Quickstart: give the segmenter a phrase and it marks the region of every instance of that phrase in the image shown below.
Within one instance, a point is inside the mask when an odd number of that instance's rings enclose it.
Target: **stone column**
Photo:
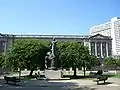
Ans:
[[[102,41],[100,47],[101,45],[101,57],[103,57],[103,51],[102,44],[103,46]]]
[[[86,42],[87,41],[83,40],[84,46],[86,46]]]
[[[108,43],[106,41],[106,55],[108,58]]]
[[[89,42],[89,52],[91,56],[91,42]]]
[[[95,41],[95,56],[97,56],[97,45]]]
[[[4,44],[4,53],[2,54],[6,55],[7,47],[7,41],[5,41]],[[5,58],[5,63],[4,67],[6,67],[6,64],[7,62]],[[2,44],[3,46],[3,43]]]
[[[5,40],[4,45],[4,52],[6,55],[7,46],[7,42]]]

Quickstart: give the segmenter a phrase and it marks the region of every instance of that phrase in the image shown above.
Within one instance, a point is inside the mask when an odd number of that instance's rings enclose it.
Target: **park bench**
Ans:
[[[95,77],[99,76],[103,74],[103,71],[101,70],[96,71],[98,72],[90,72],[89,77],[92,78],[97,78]]]
[[[96,76],[96,72],[90,72],[89,77],[91,78],[95,78]]]
[[[36,79],[40,79],[40,72],[36,73],[35,74]]]
[[[105,83],[105,81],[109,78],[106,76],[104,76],[100,75],[102,76],[97,76],[97,80],[96,81],[98,86],[99,82],[100,81],[104,81],[104,85]]]
[[[20,79],[16,77],[10,77],[4,76],[4,79],[7,83],[8,85],[8,81],[10,81],[14,83],[15,84],[17,83],[15,82],[20,82]]]

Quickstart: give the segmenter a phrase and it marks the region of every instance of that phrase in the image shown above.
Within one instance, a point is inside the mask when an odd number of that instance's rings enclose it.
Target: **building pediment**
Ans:
[[[110,37],[99,34],[97,34],[93,36],[90,36],[90,39],[112,39]]]

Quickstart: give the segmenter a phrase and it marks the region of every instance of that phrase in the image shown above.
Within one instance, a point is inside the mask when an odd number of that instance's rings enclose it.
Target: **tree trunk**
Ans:
[[[19,78],[20,80],[21,74],[21,68],[18,68]]]
[[[84,62],[83,70],[84,68],[83,72],[84,70],[84,77],[85,75],[86,69],[85,71],[86,64],[84,59],[83,64]]]
[[[74,74],[73,76],[76,76],[76,68],[73,68]]]
[[[86,72],[85,67],[84,65],[83,69],[84,67],[84,77],[85,75],[85,70]]]
[[[29,76],[32,76],[32,74],[34,70],[35,69],[31,69]]]
[[[19,72],[19,80],[21,77],[21,69]]]

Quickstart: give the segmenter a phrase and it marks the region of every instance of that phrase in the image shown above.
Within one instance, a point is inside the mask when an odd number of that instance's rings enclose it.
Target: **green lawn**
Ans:
[[[27,75],[29,76],[22,76],[23,80],[27,81],[26,80],[34,79],[35,77],[36,76],[31,76]]]
[[[105,76],[111,77],[120,78],[120,74],[105,74]]]
[[[113,77],[120,78],[120,74],[115,74],[117,75],[113,75],[115,76]]]

